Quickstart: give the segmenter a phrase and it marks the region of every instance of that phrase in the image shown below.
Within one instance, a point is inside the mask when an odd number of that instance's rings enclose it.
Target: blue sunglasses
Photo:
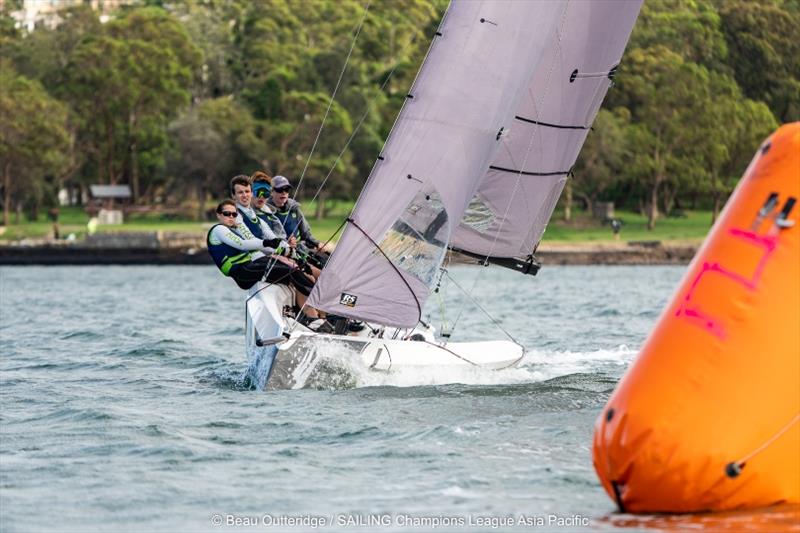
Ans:
[[[271,187],[266,184],[258,184],[253,188],[253,192],[254,196],[264,198],[270,196]]]

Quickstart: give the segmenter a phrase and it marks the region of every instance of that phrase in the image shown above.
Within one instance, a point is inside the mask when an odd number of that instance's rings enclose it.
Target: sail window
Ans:
[[[427,188],[420,191],[407,206],[403,213],[386,234],[379,244],[380,249],[394,265],[414,276],[430,287],[444,256],[450,231],[449,219],[440,195],[432,188]],[[373,255],[381,255],[380,250],[374,250]]]
[[[481,233],[485,233],[492,225],[496,221],[496,216],[494,212],[477,193],[470,202],[463,216],[461,223]]]

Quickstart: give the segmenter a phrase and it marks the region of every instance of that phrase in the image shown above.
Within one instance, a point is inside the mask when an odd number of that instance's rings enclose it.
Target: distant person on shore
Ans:
[[[99,226],[99,220],[96,213],[90,217],[87,223],[87,231],[88,235],[93,235],[96,233]]]
[[[267,239],[258,239],[248,232],[241,231],[243,225],[236,221],[240,218],[235,201],[227,199],[219,203],[215,210],[219,222],[210,229],[207,236],[208,251],[218,268],[224,275],[232,278],[240,288],[247,290],[261,280],[273,283],[281,283],[292,286],[297,291],[296,295],[298,306],[303,307],[313,286],[313,282],[302,271],[295,262],[281,254],[288,254],[291,250],[282,239],[274,237]],[[305,316],[313,320],[320,318],[317,311],[309,307],[304,307]]]
[[[299,203],[289,197],[292,186],[286,177],[278,175],[272,178],[271,186],[272,186],[271,196],[269,203],[274,208],[276,217],[282,222],[285,231],[288,236],[298,238],[298,249],[304,253],[302,246],[307,250],[309,259],[321,269],[327,261],[328,253],[323,244],[312,236],[310,227],[304,215],[300,209]]]
[[[52,207],[48,213],[50,218],[52,222],[53,236],[54,240],[58,240],[60,238],[59,223],[58,225],[59,215],[59,209],[56,207]]]
[[[615,240],[619,240],[620,238],[620,232],[622,224],[622,221],[618,219],[615,218],[610,221],[610,223],[613,234]]]

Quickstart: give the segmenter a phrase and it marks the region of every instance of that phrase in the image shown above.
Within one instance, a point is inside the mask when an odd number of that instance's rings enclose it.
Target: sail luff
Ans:
[[[368,186],[380,162],[384,160],[383,154],[394,133],[397,124],[409,100],[407,97],[403,103],[392,125],[381,149],[378,157],[372,167],[358,196],[351,211],[351,215],[355,213],[359,206],[359,204],[364,197]],[[446,20],[451,4],[450,3],[443,13],[439,25],[435,34],[437,36],[441,35],[441,30]],[[422,66],[427,61],[432,49],[436,44],[436,39],[433,39],[428,47],[421,63]],[[415,75],[408,93],[406,94],[413,94],[421,69],[419,69]]]

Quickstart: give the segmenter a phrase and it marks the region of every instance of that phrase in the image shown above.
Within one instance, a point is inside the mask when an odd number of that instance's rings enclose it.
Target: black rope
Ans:
[[[327,246],[339,232],[342,229],[349,219],[345,218],[338,228],[336,229],[326,242],[322,245],[322,249],[324,250]]]
[[[421,305],[412,288],[401,272],[375,241],[370,237],[368,233],[363,230],[352,218],[348,218],[345,222],[349,222],[365,236],[386,259],[404,283],[413,297],[418,309],[418,321],[421,320],[422,312]]]

